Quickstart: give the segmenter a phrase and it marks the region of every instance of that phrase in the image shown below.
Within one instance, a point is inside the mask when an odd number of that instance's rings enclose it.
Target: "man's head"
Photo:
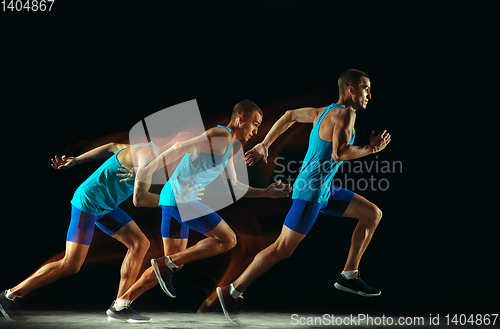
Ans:
[[[263,114],[261,109],[253,102],[249,100],[243,100],[236,104],[233,110],[231,118],[230,126],[235,132],[235,138],[243,142],[247,141],[254,135],[258,133],[258,128],[262,122]]]
[[[371,97],[371,84],[369,76],[365,73],[361,71],[354,69],[348,69],[343,73],[338,80],[339,94],[341,99],[346,102],[352,105],[353,109],[366,109],[367,104]]]

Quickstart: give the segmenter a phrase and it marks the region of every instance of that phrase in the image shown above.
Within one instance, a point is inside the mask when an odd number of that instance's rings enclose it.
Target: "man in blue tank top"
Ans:
[[[124,244],[129,249],[122,263],[118,297],[126,292],[137,279],[142,263],[150,244],[148,239],[129,215],[119,208],[120,204],[133,194],[135,203],[139,198],[144,205],[157,206],[159,196],[141,188],[134,188],[134,180],[124,180],[117,175],[123,175],[122,171],[133,173],[135,169],[131,154],[133,149],[140,163],[148,163],[161,152],[154,144],[136,144],[131,146],[127,144],[109,143],[87,152],[77,157],[55,157],[52,161],[52,167],[58,170],[66,169],[92,160],[108,158],[93,174],[78,187],[71,201],[72,207],[72,213],[66,240],[66,249],[64,257],[58,261],[47,263],[41,267],[33,274],[16,286],[1,293],[0,298],[0,311],[7,319],[16,320],[15,313],[12,312],[16,301],[30,292],[65,276],[78,272],[83,264],[91,242],[95,226],[99,227],[102,231]],[[127,304],[120,304],[117,299],[113,304],[121,313],[112,314],[123,321],[146,322],[151,319],[139,315]],[[23,320],[20,316],[17,320]]]
[[[383,150],[390,141],[390,135],[385,131],[377,135],[372,132],[369,144],[364,146],[353,146],[355,132],[354,127],[357,109],[365,109],[371,97],[371,83],[367,73],[351,69],[344,72],[338,80],[339,90],[339,102],[318,109],[310,107],[287,111],[273,126],[262,143],[258,144],[246,154],[247,163],[252,165],[262,158],[267,163],[268,148],[280,135],[296,122],[314,124],[309,139],[309,147],[300,172],[293,187],[293,204],[285,220],[281,234],[275,242],[255,256],[254,260],[232,285],[217,288],[220,303],[228,320],[233,323],[237,323],[237,302],[249,285],[279,261],[291,256],[298,245],[308,233],[320,212],[328,215],[354,218],[359,221],[352,235],[352,241],[346,264],[336,283],[334,288],[364,296],[378,296],[382,292],[369,286],[360,279],[358,269],[359,263],[382,216],[380,209],[375,205],[356,193],[331,185],[334,174],[343,161],[363,157]]]
[[[186,263],[215,256],[231,249],[237,244],[236,234],[220,216],[206,205],[194,199],[186,201],[184,197],[179,198],[180,190],[188,184],[195,185],[201,189],[208,185],[224,172],[230,184],[229,188],[233,194],[239,192],[248,198],[268,197],[272,198],[285,197],[290,194],[291,188],[288,184],[274,183],[266,188],[253,188],[238,181],[233,160],[234,141],[246,142],[257,133],[263,117],[261,109],[252,101],[244,100],[235,105],[228,125],[214,127],[199,136],[177,143],[165,151],[145,168],[138,170],[136,180],[141,184],[148,181],[148,177],[166,163],[182,158],[174,172],[162,189],[158,203],[162,209],[162,225],[161,234],[165,242],[172,238],[177,238],[181,251],[174,253],[165,253],[165,256],[151,260],[152,265],[120,299],[134,301],[143,293],[158,284],[168,296],[175,298],[176,294],[172,283],[173,274]],[[189,228],[208,237],[186,249]],[[182,224],[181,236],[172,236],[169,228],[173,217]]]

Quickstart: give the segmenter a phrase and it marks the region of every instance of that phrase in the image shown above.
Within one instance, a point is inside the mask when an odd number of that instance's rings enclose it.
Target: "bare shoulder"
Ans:
[[[112,142],[109,144],[110,146],[109,150],[113,153],[116,153],[120,151],[125,148],[129,147],[131,145],[123,143],[118,143]]]
[[[141,144],[130,145],[130,147],[125,149],[118,154],[118,159],[121,164],[127,167],[134,167],[138,165],[143,165],[151,161],[158,155],[157,150],[154,146],[145,143]]]
[[[341,126],[350,126],[353,122],[355,119],[355,112],[352,111],[348,109],[341,107],[336,107],[331,110],[329,114],[328,112],[327,118],[329,119],[336,124],[340,125]]]
[[[316,113],[315,114],[316,118],[320,116],[318,115],[322,115],[320,114],[329,106],[326,106],[318,108],[314,109],[316,110]]]
[[[215,127],[206,131],[206,133],[207,137],[211,138],[216,137],[230,137],[231,135],[227,129],[223,127]]]
[[[318,108],[314,107],[303,107],[305,108],[300,108],[293,110],[291,110],[287,111],[285,115],[288,115],[291,120],[295,122],[304,123],[314,123],[317,119],[319,115],[326,107],[322,107]]]
[[[223,127],[215,127],[207,130],[206,134],[209,140],[210,147],[216,155],[220,155],[224,154],[227,148],[231,143],[231,135],[227,129]]]

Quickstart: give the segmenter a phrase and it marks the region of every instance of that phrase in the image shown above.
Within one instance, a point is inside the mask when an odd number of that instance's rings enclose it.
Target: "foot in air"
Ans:
[[[366,297],[373,297],[381,295],[381,291],[370,286],[363,281],[360,277],[359,272],[356,272],[356,276],[352,278],[348,279],[341,273],[337,281],[334,285],[336,289]]]

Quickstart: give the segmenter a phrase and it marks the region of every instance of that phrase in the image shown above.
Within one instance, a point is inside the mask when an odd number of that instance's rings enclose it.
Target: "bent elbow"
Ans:
[[[177,152],[181,151],[181,150],[185,145],[186,144],[182,141],[177,141],[173,146],[173,150]]]
[[[335,154],[331,154],[333,155],[331,156],[333,160],[333,161],[338,162],[343,161],[342,157],[336,153]]]
[[[142,207],[143,205],[143,198],[139,195],[134,195],[133,198],[133,203],[135,207]]]
[[[287,110],[284,115],[283,117],[289,122],[295,122],[296,120],[296,118],[294,118],[292,110]]]

